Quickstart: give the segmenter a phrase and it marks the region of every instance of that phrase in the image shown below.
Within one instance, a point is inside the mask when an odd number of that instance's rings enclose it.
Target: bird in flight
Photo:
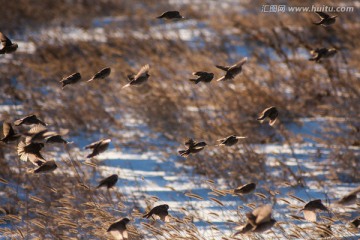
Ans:
[[[0,39],[2,47],[0,50],[0,54],[11,53],[15,52],[17,50],[18,46],[18,44],[14,43],[5,35],[1,32],[0,33]]]
[[[321,25],[325,27],[329,26],[335,23],[336,22],[336,18],[338,17],[337,15],[331,16],[330,15],[323,12],[316,12],[316,14],[320,17],[320,21],[318,22],[313,22],[313,24],[317,25]]]
[[[179,11],[167,11],[163,13],[159,16],[156,18],[160,19],[162,18],[170,20],[173,19],[182,19],[185,17],[181,16],[181,15]]]
[[[247,57],[245,57],[235,64],[231,66],[224,66],[216,65],[216,67],[226,72],[224,76],[216,80],[219,81],[225,81],[234,79],[237,75],[241,73],[242,69],[242,67],[247,61]]]
[[[200,82],[208,83],[212,81],[214,77],[214,74],[212,73],[200,71],[196,72],[194,72],[191,74],[198,77],[195,79],[190,79],[188,80],[194,83],[194,84],[198,84]]]
[[[129,83],[122,87],[122,89],[125,88],[136,85],[139,85],[145,83],[148,79],[150,77],[149,73],[149,69],[150,67],[148,63],[147,65],[143,66],[140,70],[136,75],[128,75]]]

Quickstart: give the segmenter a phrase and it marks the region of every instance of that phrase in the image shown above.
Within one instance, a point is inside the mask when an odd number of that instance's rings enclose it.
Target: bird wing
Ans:
[[[114,239],[119,240],[127,239],[128,238],[123,238],[123,234],[119,231],[115,229],[113,230],[107,231],[112,235]]]
[[[323,12],[316,12],[317,15],[322,18],[328,18],[331,17],[327,14]]]
[[[26,155],[26,160],[21,159],[21,160],[26,161],[28,160],[29,161],[35,165],[36,166],[40,166],[47,161],[43,159],[41,155],[40,154],[41,158],[34,154],[28,153],[24,154]]]
[[[36,125],[29,130],[28,133],[30,135],[34,135],[42,132],[46,132],[47,130],[48,129],[44,126],[40,124],[38,124]]]
[[[94,142],[86,146],[85,145],[85,149],[93,149],[99,145],[103,140],[99,140],[99,141]]]
[[[22,119],[19,119],[15,121],[14,120],[14,125],[17,126],[21,125],[23,122],[24,118],[20,118]]]
[[[168,222],[169,220],[168,212],[166,209],[166,212],[162,212],[158,215],[163,222]]]
[[[215,81],[224,81],[225,80],[225,76],[223,76],[218,79]]]
[[[345,196],[347,196],[359,193],[360,191],[360,186],[356,188],[348,194]]]
[[[128,233],[126,229],[122,232],[122,236],[124,239],[128,239]]]
[[[249,223],[247,223],[247,224],[236,228],[236,230],[239,230],[233,235],[235,236],[240,234],[244,234],[252,230],[253,229],[253,225],[252,225]]]
[[[135,80],[147,73],[148,73],[150,67],[149,64],[147,64],[141,68],[139,72],[138,72],[134,78]]]
[[[245,57],[238,62],[230,67],[230,69],[235,68],[239,68],[240,67],[247,62],[247,57]]]
[[[193,147],[194,150],[199,150],[204,148],[206,146],[201,145]]]
[[[277,119],[276,117],[275,119],[271,119],[269,122],[269,125],[272,126],[276,123]]]
[[[265,205],[260,207],[259,207],[255,209],[252,213],[256,218],[255,223],[256,225],[269,221],[271,217],[272,207],[271,205]]]
[[[10,39],[5,36],[1,31],[0,34],[0,40],[3,47],[4,47],[12,45],[12,43]]]
[[[224,71],[228,71],[230,67],[231,66],[226,66],[216,65],[216,67]]]
[[[14,135],[15,133],[10,123],[8,123],[4,122],[3,125],[3,133],[4,137],[11,135]]]
[[[313,211],[307,210],[303,210],[303,214],[305,219],[311,222],[316,222],[316,213]]]
[[[20,156],[21,160],[25,161],[27,160],[24,160],[21,158],[23,154],[24,156],[25,152],[25,149],[24,149],[26,145],[24,141],[20,141],[18,144],[17,148],[17,152],[18,156]]]
[[[34,173],[45,172],[52,171],[56,169],[57,168],[57,164],[52,160],[50,160],[45,162],[36,169],[35,168]]]

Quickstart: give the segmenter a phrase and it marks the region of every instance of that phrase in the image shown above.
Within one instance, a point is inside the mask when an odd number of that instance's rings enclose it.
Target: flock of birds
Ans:
[[[3,122],[3,138],[0,140],[5,143],[13,142],[22,138],[19,142],[17,148],[17,154],[21,160],[33,163],[36,167],[28,172],[37,173],[51,172],[58,168],[54,160],[45,160],[41,153],[45,144],[70,144],[63,138],[63,134],[48,130],[46,123],[33,114],[14,121],[13,125],[20,128],[20,133],[15,131],[10,122]],[[272,205],[261,205],[250,212],[246,214],[247,220],[246,224],[237,228],[237,232],[232,236],[252,232],[259,233],[267,231],[274,226],[277,221],[272,216]],[[311,222],[316,222],[316,211],[331,211],[324,205],[320,199],[316,199],[306,203],[300,211],[302,211],[305,219]],[[115,239],[128,239],[128,234],[126,225],[130,222],[130,218],[123,218],[110,225],[107,231],[111,233]],[[225,72],[224,76],[217,79],[217,81],[224,81],[231,80],[241,73],[243,65],[247,62],[247,58],[244,58],[232,66],[215,66]],[[147,64],[141,68],[137,74],[128,75],[129,83],[121,88],[144,84],[149,78],[149,65]],[[186,149],[178,151],[181,156],[187,157],[191,154],[195,154],[203,150],[208,144],[203,141],[198,142],[192,139],[188,139],[184,144]],[[89,149],[93,151],[85,157],[92,158],[102,153],[108,149],[111,139],[102,139],[86,146],[85,149]],[[162,204],[154,207],[147,213],[142,216],[148,218],[156,216],[165,222],[169,221],[168,204]],[[312,56],[309,60],[318,62],[323,58],[328,58],[334,56],[338,50],[331,48],[319,48],[311,51]],[[279,113],[276,107],[272,106],[262,111],[257,119],[262,122],[268,117],[270,126],[276,123]],[[2,46],[0,50],[0,54],[11,53],[15,52],[19,46],[15,43],[12,43],[4,34],[0,32],[0,38]],[[197,85],[200,82],[210,83],[214,77],[213,73],[199,71],[192,74],[198,78],[189,80]],[[339,200],[336,204],[343,205],[350,205],[356,203],[357,195],[360,191],[360,186]],[[238,143],[239,139],[247,138],[240,136],[232,135],[218,140],[219,144],[216,146],[224,146],[229,147]],[[318,25],[329,26],[335,23],[337,16],[331,16],[322,12],[315,12],[320,16],[321,20],[314,24]],[[110,188],[116,185],[118,178],[117,173],[99,181],[97,188],[103,187]],[[233,190],[234,194],[242,195],[249,194],[256,189],[256,183],[248,183]],[[63,88],[68,85],[75,84],[81,80],[81,74],[77,72],[67,77],[63,78],[60,82]],[[168,11],[157,17],[172,20],[176,20],[185,18],[177,11]],[[88,82],[105,78],[110,75],[111,69],[107,67],[96,73]],[[360,224],[360,217],[359,217],[350,222],[357,228]],[[21,127],[25,125],[34,126],[26,131]]]

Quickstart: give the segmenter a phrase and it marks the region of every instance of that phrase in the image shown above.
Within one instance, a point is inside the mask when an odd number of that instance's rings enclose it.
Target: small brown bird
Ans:
[[[276,222],[276,220],[271,217],[272,211],[272,206],[270,205],[263,205],[248,213],[247,212],[246,216],[248,220],[246,225],[237,228],[237,230],[240,230],[233,235],[235,236],[239,234],[244,234],[250,232],[262,233],[272,228]]]
[[[150,210],[147,214],[143,215],[143,218],[149,218],[153,215],[157,215],[162,221],[167,222],[169,219],[168,212],[169,206],[167,204],[163,204],[155,207]]]
[[[161,15],[157,17],[159,19],[164,18],[169,20],[174,19],[182,19],[185,17],[181,16],[182,15],[178,12],[180,11],[167,11],[161,14]]]
[[[178,152],[180,155],[181,156],[187,157],[188,156],[191,154],[197,153],[201,151],[207,146],[206,142],[197,142],[192,139],[190,139],[185,142],[185,146],[189,147],[187,149],[178,151]]]
[[[72,74],[71,75],[66,77],[61,80],[60,81],[61,85],[62,83],[62,88],[63,90],[66,85],[74,84],[81,80],[81,74],[78,72]]]
[[[225,138],[217,140],[219,143],[220,141],[219,146],[231,146],[235,145],[238,141],[239,139],[243,139],[247,137],[238,136],[234,135],[230,135],[232,136],[229,136]]]
[[[118,180],[118,175],[116,174],[114,174],[106,178],[101,180],[98,185],[97,188],[103,187],[107,187],[107,189],[112,188],[116,184]]]
[[[114,239],[119,240],[128,239],[128,234],[126,226],[130,221],[131,220],[127,218],[123,218],[111,224],[107,230],[114,238]]]
[[[111,72],[111,68],[107,67],[108,68],[104,68],[102,69],[98,72],[90,79],[86,82],[90,82],[94,80],[103,79],[109,76]]]
[[[126,88],[130,86],[143,84],[144,83],[149,79],[150,75],[148,73],[150,67],[148,63],[147,65],[143,66],[140,70],[135,76],[133,75],[128,75],[128,78],[130,82],[121,88]]]
[[[269,124],[271,127],[275,123],[277,119],[279,114],[277,108],[273,106],[268,108],[264,109],[258,118],[256,119],[261,122],[262,122],[268,117],[270,119]]]
[[[27,144],[23,141],[20,141],[17,147],[17,153],[21,160],[24,161],[29,161],[33,163],[34,165],[38,166],[42,165],[45,161],[45,160],[41,154],[40,152],[44,145],[43,143],[33,143],[31,142]]]
[[[15,141],[20,138],[21,135],[17,134],[14,130],[11,125],[11,123],[5,122],[3,124],[3,133],[4,137],[0,140],[1,141],[5,143],[9,143],[10,142]]]
[[[218,81],[223,81],[230,80],[234,79],[237,75],[241,73],[242,69],[242,67],[247,61],[247,57],[245,57],[237,63],[231,66],[224,66],[216,65],[216,67],[226,72],[225,76],[222,77],[217,80]]]
[[[12,43],[10,39],[1,32],[0,33],[0,39],[2,47],[0,50],[0,54],[11,53],[15,52],[17,50],[18,46],[18,44],[14,43]]]
[[[214,74],[212,73],[200,71],[196,72],[193,72],[192,75],[197,76],[199,77],[195,79],[190,79],[188,80],[194,83],[197,84],[200,82],[203,82],[208,83],[212,81],[214,77]]]
[[[34,173],[38,173],[51,172],[55,170],[56,168],[57,170],[57,165],[54,160],[50,160],[48,161],[47,161],[43,163],[37,168],[34,171]]]
[[[93,151],[92,153],[87,156],[87,158],[91,158],[100,154],[106,151],[108,147],[110,142],[111,142],[111,139],[102,139],[98,141],[90,144],[86,146],[85,145],[85,149],[92,149]]]
[[[305,219],[311,222],[316,222],[316,211],[328,211],[328,207],[324,206],[320,198],[315,200],[310,201],[299,211],[302,211]]]
[[[346,206],[356,204],[357,196],[357,195],[360,191],[360,186],[359,186],[349,193],[344,196],[339,200],[336,203],[340,205]]]
[[[46,126],[46,123],[45,123],[39,119],[38,119],[36,115],[32,114],[33,115],[28,115],[22,118],[15,121],[14,124],[15,126],[19,126],[24,124],[24,125],[41,124],[41,125]]]
[[[234,188],[234,193],[237,194],[248,194],[252,192],[256,189],[256,184],[254,183],[249,183],[244,185],[243,185],[235,189]]]
[[[310,61],[321,62],[319,61],[323,58],[330,58],[332,57],[337,53],[337,49],[333,48],[318,48],[309,52],[313,56],[308,60]]]
[[[317,25],[321,25],[325,27],[329,26],[335,23],[336,21],[337,15],[331,16],[323,12],[316,12],[316,14],[320,17],[320,21],[316,23],[317,22],[313,22],[313,24]]]

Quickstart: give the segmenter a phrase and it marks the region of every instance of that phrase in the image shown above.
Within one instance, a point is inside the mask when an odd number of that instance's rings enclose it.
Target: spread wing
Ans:
[[[356,188],[348,194],[345,196],[347,196],[359,193],[360,191],[360,186]]]
[[[0,37],[1,43],[3,47],[12,45],[12,43],[1,31],[0,33]]]
[[[35,126],[28,131],[29,136],[30,135],[34,135],[42,132],[46,132],[47,130],[47,128],[40,124],[39,124]]]
[[[150,66],[149,68],[149,64],[148,64],[144,66],[140,69],[140,70],[136,75],[134,78],[134,79],[138,79],[139,77],[144,75],[144,74],[148,73]]]
[[[4,137],[11,135],[14,135],[15,133],[10,123],[8,123],[4,122],[3,125],[3,131]]]
[[[98,140],[100,141],[97,141],[86,146],[85,145],[85,149],[92,149],[99,145],[103,140]]]
[[[269,221],[271,217],[272,207],[271,205],[265,205],[255,209],[252,213],[256,218],[255,223],[256,225]]]
[[[304,218],[309,221],[312,222],[316,222],[316,213],[313,211],[307,210],[303,210]]]
[[[228,71],[230,67],[228,66],[226,66],[216,65],[216,67],[224,71]]]
[[[328,18],[331,17],[327,14],[323,12],[316,12],[317,15],[322,18]]]
[[[231,68],[239,68],[240,67],[247,62],[247,57],[245,57],[238,62],[230,67]]]

